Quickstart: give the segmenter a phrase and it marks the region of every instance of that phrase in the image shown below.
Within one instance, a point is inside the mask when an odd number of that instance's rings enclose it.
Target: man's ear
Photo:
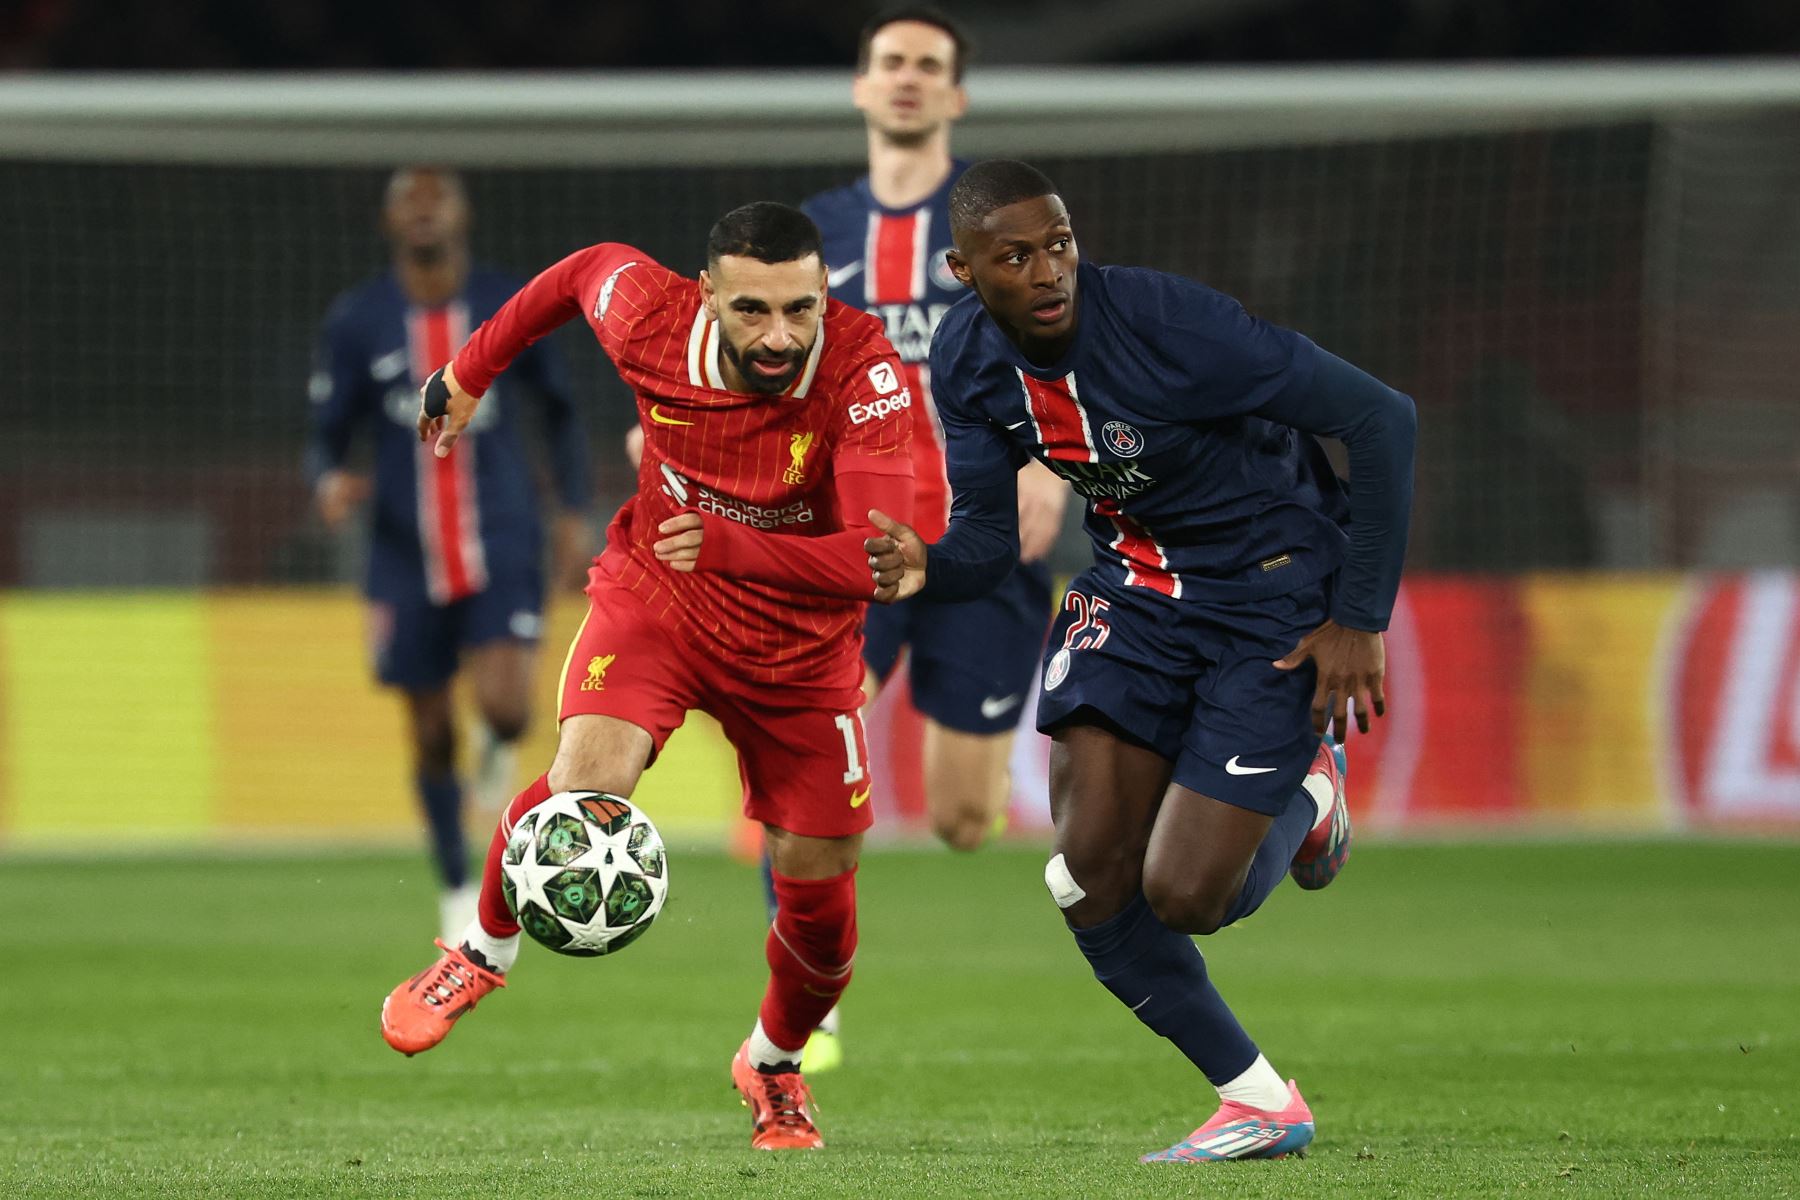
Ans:
[[[965,287],[973,288],[972,272],[967,262],[953,247],[945,252],[946,261],[954,277]]]
[[[713,283],[708,270],[702,269],[698,276],[704,306],[710,318],[716,320],[718,316],[717,297]]]

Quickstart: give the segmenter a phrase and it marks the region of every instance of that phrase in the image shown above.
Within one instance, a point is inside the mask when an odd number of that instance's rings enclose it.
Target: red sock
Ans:
[[[501,859],[515,824],[523,814],[553,794],[546,774],[527,786],[507,807],[501,817],[487,853],[483,875],[478,910],[481,927],[492,936],[502,938],[518,934],[520,927],[507,905],[501,887]]]
[[[835,1004],[851,978],[854,953],[857,943],[854,869],[824,880],[799,880],[772,872],[778,911],[766,943],[766,956],[772,972],[759,1015],[765,1034],[778,1046],[789,1050],[803,1047],[814,1029]]]

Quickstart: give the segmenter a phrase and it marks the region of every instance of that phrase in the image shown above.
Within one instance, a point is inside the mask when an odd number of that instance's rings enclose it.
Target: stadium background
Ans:
[[[1105,128],[997,125],[958,143],[964,153],[1020,145],[1062,185],[1091,259],[1154,264],[1203,278],[1408,390],[1421,406],[1418,498],[1406,585],[1389,643],[1393,716],[1354,751],[1360,812],[1385,829],[1800,829],[1800,339],[1800,130],[1791,62],[1756,63],[1768,87],[1708,102],[1705,87],[1746,71],[1714,62],[1653,68],[1417,69],[1379,76],[1158,68],[1071,80],[1167,89],[1203,133],[1110,141]],[[686,65],[819,65],[761,81],[801,96],[804,151],[762,153],[785,132],[720,123],[702,75],[634,77],[680,113],[623,131],[594,104],[500,150],[484,119],[523,79],[467,76],[469,96],[430,117],[434,138],[407,139],[421,109],[382,127],[406,80],[236,76],[213,81],[253,110],[267,87],[293,88],[311,123],[224,119],[202,102],[208,82],[138,75],[134,101],[55,67],[417,66],[410,54],[457,66],[657,64],[662,16],[599,36],[578,22],[551,58],[523,65],[485,17],[460,17],[425,50],[329,4],[293,29],[271,4],[192,14],[209,36],[175,42],[131,4],[95,39],[87,4],[31,5],[6,33],[6,64],[52,69],[0,77],[0,336],[5,337],[0,485],[0,840],[18,846],[65,845],[70,839],[396,841],[415,837],[398,706],[368,683],[354,541],[327,537],[312,514],[299,464],[311,343],[329,297],[385,263],[374,220],[386,169],[414,146],[468,167],[477,259],[525,274],[592,239],[627,240],[688,271],[713,216],[752,197],[798,198],[860,172],[858,132],[842,91],[857,5],[829,19],[777,4],[754,37],[691,40]],[[1059,18],[1019,45],[995,5],[973,10],[991,67],[972,77],[976,118],[1009,96],[1062,85],[1004,60],[1318,58],[1336,27],[1319,5],[1247,4],[1238,18],[1174,20],[1171,5],[1125,4],[1120,28],[1085,42]],[[1800,48],[1779,17],[1723,13],[1698,35],[1686,8],[1651,5],[1577,24],[1546,50],[1518,11],[1470,25],[1471,5],[1423,6],[1374,53],[1397,57]],[[738,800],[730,751],[697,720],[647,779],[643,797],[674,837],[716,840]],[[631,409],[595,347],[577,331],[561,339],[586,396],[600,491],[596,529],[630,483],[618,448]],[[915,721],[897,689],[873,732],[890,836],[920,832]],[[579,607],[566,596],[550,616],[539,714],[520,769],[549,760],[551,678]],[[1014,831],[1043,830],[1043,742],[1027,734],[1015,754]],[[1692,103],[1594,101],[1599,74],[1633,95],[1686,80]],[[368,98],[321,117],[320,96],[343,86]],[[1485,79],[1453,120],[1431,104]],[[1087,553],[1071,527],[1056,556],[1066,573]],[[617,85],[575,73],[548,80],[568,90]],[[136,105],[147,95],[172,105],[153,125]],[[78,796],[131,795],[97,813]]]

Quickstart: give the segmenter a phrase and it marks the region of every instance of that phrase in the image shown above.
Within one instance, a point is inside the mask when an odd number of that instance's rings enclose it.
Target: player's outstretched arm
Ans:
[[[1385,651],[1380,631],[1386,628],[1397,593],[1410,517],[1417,412],[1410,398],[1346,362],[1305,342],[1313,360],[1309,384],[1289,390],[1260,411],[1303,431],[1337,437],[1344,442],[1350,458],[1351,546],[1332,600],[1330,619],[1305,637],[1275,667],[1292,671],[1310,659],[1318,672],[1312,711],[1315,729],[1322,734],[1329,720],[1340,741],[1348,734],[1351,705],[1359,732],[1368,732],[1370,711],[1378,717],[1385,713]]]
[[[836,476],[838,510],[846,515],[847,528],[820,536],[780,534],[748,528],[719,515],[687,510],[663,521],[658,528],[660,539],[652,545],[657,558],[678,572],[706,571],[810,594],[860,600],[876,599],[876,585],[864,547],[875,527],[850,516],[876,509],[891,509],[910,517],[913,489],[910,469],[894,471],[849,471]]]
[[[928,547],[929,571],[925,573],[920,593],[932,601],[957,602],[979,598],[995,590],[1020,560],[1016,466],[1005,465],[991,482],[973,485],[959,480],[959,472],[952,470],[953,499],[950,523],[942,539]]]
[[[536,276],[475,331],[441,372],[428,381],[422,392],[422,409],[419,421],[421,441],[437,431],[436,454],[445,457],[495,378],[528,347],[586,309],[588,300],[599,295],[607,278],[640,261],[648,265],[652,261],[632,247],[617,243],[601,243],[572,254]],[[596,312],[596,331],[602,317]],[[468,414],[458,423],[459,412]]]
[[[1386,628],[1396,596],[1406,547],[1412,499],[1417,418],[1413,400],[1351,364],[1303,341],[1313,366],[1305,385],[1289,388],[1258,410],[1260,414],[1306,432],[1335,437],[1343,442],[1349,455],[1350,546],[1332,601],[1331,620],[1354,631],[1379,631]]]
[[[1021,558],[1021,509],[1039,507],[1020,503],[1020,469],[1030,462],[1023,447],[1005,433],[963,393],[960,381],[968,374],[960,352],[967,339],[948,327],[948,318],[933,336],[929,362],[945,449],[946,470],[952,493],[950,521],[943,537],[929,548],[930,569],[919,591],[933,601],[953,602],[975,599],[994,591]],[[1060,508],[1055,514],[1055,524],[1060,525]]]

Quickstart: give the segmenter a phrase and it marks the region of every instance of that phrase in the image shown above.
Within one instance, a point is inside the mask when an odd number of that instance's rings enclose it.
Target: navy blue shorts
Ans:
[[[893,605],[869,605],[864,628],[864,662],[884,683],[894,670],[903,648],[911,648],[908,678],[914,706],[927,717],[949,729],[977,735],[998,734],[1014,728],[1041,658],[1052,601],[1050,574],[1041,562],[1018,566],[994,592],[978,600],[952,604],[931,603],[915,598]]]
[[[1173,781],[1196,792],[1261,814],[1279,815],[1297,791],[1319,747],[1310,714],[1316,674],[1310,661],[1290,672],[1271,665],[1327,619],[1332,576],[1290,594],[1232,605],[1175,600],[1145,588],[1120,586],[1089,569],[1073,581],[1047,642],[1037,724],[1044,733],[1087,721],[1110,726],[1173,762]]]
[[[456,672],[462,650],[504,638],[536,643],[542,627],[543,585],[541,572],[534,570],[491,580],[485,590],[448,605],[436,605],[423,595],[400,602],[377,599],[371,601],[371,641],[376,674],[382,683],[409,691],[429,691],[445,685]]]

